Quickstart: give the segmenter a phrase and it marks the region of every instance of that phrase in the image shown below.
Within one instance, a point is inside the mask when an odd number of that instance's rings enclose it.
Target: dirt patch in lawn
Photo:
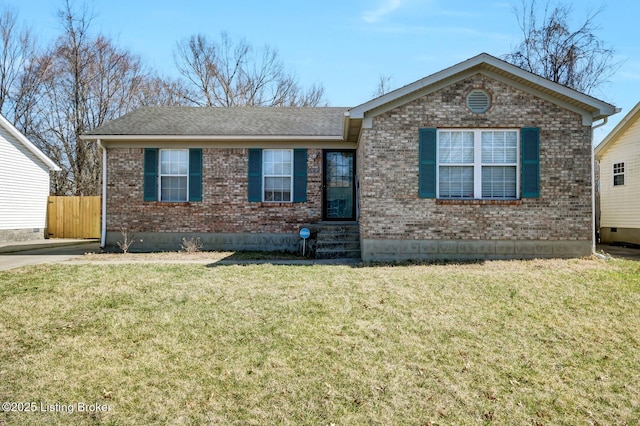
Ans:
[[[272,252],[249,252],[215,251],[187,252],[182,251],[178,252],[163,252],[141,253],[88,253],[81,257],[78,261],[99,262],[107,262],[111,263],[120,261],[125,263],[136,262],[196,262],[200,263],[213,262],[217,262],[223,260],[302,260],[309,259],[292,253]]]

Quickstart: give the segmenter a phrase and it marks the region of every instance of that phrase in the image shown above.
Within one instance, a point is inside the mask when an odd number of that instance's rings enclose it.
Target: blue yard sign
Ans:
[[[302,228],[300,231],[300,237],[306,240],[306,239],[310,237],[310,230],[307,228]]]
[[[299,233],[304,242],[303,249],[303,256],[306,256],[306,238],[307,240],[310,236],[310,230],[307,228],[301,228]]]

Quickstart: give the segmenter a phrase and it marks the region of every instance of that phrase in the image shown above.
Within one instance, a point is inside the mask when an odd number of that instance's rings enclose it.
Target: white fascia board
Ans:
[[[494,67],[499,68],[516,76],[555,92],[560,95],[572,98],[597,110],[593,114],[594,120],[609,116],[619,112],[619,109],[608,103],[582,93],[563,85],[556,83],[541,76],[537,75],[494,57],[487,54],[486,63]]]
[[[350,117],[355,118],[364,119],[366,113],[385,105],[390,104],[394,106],[386,109],[386,106],[381,112],[385,111],[403,103],[408,99],[412,100],[409,95],[425,87],[431,86],[441,80],[445,80],[461,71],[454,67],[451,67],[435,74],[429,76],[400,88],[348,110]]]
[[[7,120],[4,116],[0,115],[0,125],[3,127],[14,137],[30,151],[49,168],[50,171],[58,171],[62,169],[55,163],[38,148],[30,141]]]
[[[635,105],[635,106],[598,145],[595,149],[595,155],[597,160],[600,160],[605,151],[609,148],[618,137],[620,135],[630,126],[640,119],[640,102]]]
[[[555,104],[565,109],[581,115],[582,119],[582,126],[591,126],[593,122],[596,118],[593,116],[596,114],[585,110],[547,93],[539,91],[527,85],[520,83],[498,74],[488,71],[481,71],[480,73],[509,85],[518,89]]]
[[[363,123],[363,128],[371,128],[372,124],[372,118],[387,111],[391,110],[417,99],[426,95],[437,91],[466,78],[478,73],[478,70],[469,70],[466,72],[457,74],[455,79],[438,79],[432,84],[426,84],[415,90],[410,91],[404,95],[393,99],[386,103],[379,105],[364,112]]]
[[[343,135],[323,136],[292,136],[290,135],[282,136],[236,135],[217,135],[213,136],[193,135],[81,135],[80,139],[84,140],[95,141],[99,140],[106,141],[156,141],[160,142],[165,141],[210,141],[214,142],[219,141],[344,141]]]
[[[506,72],[564,96],[569,97],[592,107],[597,111],[591,112],[581,110],[584,125],[590,125],[593,121],[617,113],[618,109],[607,103],[551,81],[535,74],[529,72],[485,53],[417,81],[387,94],[355,107],[347,111],[352,118],[365,118],[365,116],[374,116],[431,92],[419,90],[425,87],[432,86],[433,91],[473,74],[481,72],[487,75],[488,70],[480,65],[485,64],[500,69]],[[516,86],[528,92],[543,93],[527,85],[521,84]],[[565,105],[570,105],[551,95],[545,95],[546,99]],[[501,77],[502,82],[512,85],[516,85],[516,81],[507,77]],[[418,96],[411,95],[414,92],[419,92]],[[367,114],[377,109],[374,114]],[[491,76],[499,75],[492,72]],[[454,76],[458,78],[450,80]],[[576,110],[575,106],[570,110]]]

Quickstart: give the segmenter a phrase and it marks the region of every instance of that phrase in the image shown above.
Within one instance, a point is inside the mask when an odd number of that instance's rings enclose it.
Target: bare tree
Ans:
[[[570,5],[561,2],[553,6],[547,0],[542,11],[540,11],[536,0],[522,0],[522,10],[516,9],[515,12],[523,37],[522,41],[513,52],[503,56],[508,62],[558,83],[588,94],[603,84],[613,75],[620,65],[614,61],[615,51],[596,36],[596,32],[599,28],[595,21],[602,9],[588,12],[584,22],[573,29],[570,25],[572,10]]]
[[[139,95],[139,100],[140,106],[182,106],[191,105],[188,95],[188,90],[184,83],[178,79],[166,78],[150,75],[143,83]]]
[[[266,46],[258,50],[243,40],[235,42],[223,31],[219,42],[209,40],[203,35],[195,35],[177,45],[175,57],[177,67],[190,89],[187,96],[193,104],[201,106],[316,106],[323,102],[324,88],[320,85],[312,87],[304,92],[294,76],[287,72],[275,49]]]
[[[61,167],[62,171],[52,179],[52,192],[56,194],[98,195],[101,172],[101,155],[95,143],[79,139],[80,135],[142,105],[155,104],[179,104],[176,85],[164,81],[146,70],[138,56],[117,47],[105,36],[91,34],[90,28],[93,17],[86,8],[77,13],[66,0],[59,16],[63,31],[52,46],[32,63],[25,83],[37,87],[36,95],[25,100],[25,109],[29,111],[25,124],[29,137]]]
[[[27,81],[28,72],[36,55],[36,41],[30,30],[24,27],[19,27],[17,21],[17,13],[6,6],[0,13],[0,113],[14,123],[20,120],[24,113],[23,106],[24,99],[30,96],[32,87]]]
[[[378,84],[376,90],[372,94],[373,97],[377,97],[382,96],[391,91],[394,90],[392,86],[392,76],[383,74],[379,76]]]

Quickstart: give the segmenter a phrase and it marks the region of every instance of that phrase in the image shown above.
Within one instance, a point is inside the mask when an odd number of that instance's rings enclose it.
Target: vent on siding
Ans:
[[[490,97],[488,93],[483,90],[473,90],[467,97],[467,106],[472,112],[477,114],[486,112],[490,106]]]

